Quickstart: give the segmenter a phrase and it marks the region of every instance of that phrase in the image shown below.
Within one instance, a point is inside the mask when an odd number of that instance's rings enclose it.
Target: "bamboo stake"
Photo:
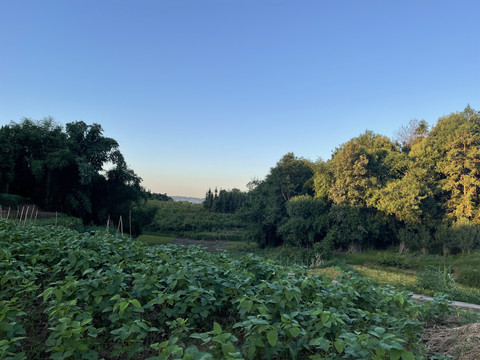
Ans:
[[[35,217],[34,224],[36,224],[38,215],[38,208],[36,211]]]
[[[121,215],[120,214],[119,222],[119,226],[121,230],[121,234],[123,235],[123,220]]]
[[[24,207],[22,205],[22,211],[21,211],[19,223],[21,223],[21,222],[23,218]]]
[[[11,208],[10,207],[8,208],[7,219],[9,219],[10,211]]]
[[[106,231],[109,232],[110,220],[110,215],[108,215],[107,223],[106,227]]]
[[[24,225],[26,225],[26,223],[28,218],[29,206],[27,206],[27,209],[25,215]]]
[[[129,228],[130,238],[132,238],[132,224],[131,213],[131,209],[129,212]]]

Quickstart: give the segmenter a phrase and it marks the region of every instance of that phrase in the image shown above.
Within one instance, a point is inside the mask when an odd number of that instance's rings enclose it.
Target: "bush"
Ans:
[[[466,286],[480,288],[480,273],[478,270],[474,269],[461,269],[457,277],[457,282],[462,284]]]
[[[16,195],[4,193],[0,194],[0,205],[1,205],[6,208],[11,207],[9,208],[14,209],[16,210],[20,204],[23,204],[28,202],[29,201],[25,198],[18,195]]]
[[[440,292],[448,292],[456,288],[455,282],[451,274],[451,267],[444,266],[443,269],[431,266],[428,266],[423,272],[418,275],[418,286],[422,288]]]
[[[411,259],[403,255],[395,254],[382,254],[377,261],[378,264],[384,266],[400,268],[407,269],[407,268],[411,268],[412,264],[412,263]]]
[[[58,216],[58,218],[52,217],[41,219],[36,220],[35,224],[40,226],[51,225],[63,226],[63,227],[80,232],[86,231],[81,219],[71,216]]]

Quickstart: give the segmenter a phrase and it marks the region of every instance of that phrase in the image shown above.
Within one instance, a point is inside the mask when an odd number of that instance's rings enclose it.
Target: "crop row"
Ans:
[[[213,254],[196,247],[186,249],[170,245],[149,247],[127,238],[104,233],[84,234],[58,227],[20,226],[0,218],[0,358],[15,359],[35,358],[70,359],[120,358],[179,359],[209,359],[214,358],[237,359],[413,359],[425,351],[420,344],[423,318],[446,308],[442,302],[426,306],[417,305],[404,293],[374,286],[369,280],[346,273],[335,283],[321,276],[306,276],[304,269],[283,267],[253,255],[233,257],[227,252]]]

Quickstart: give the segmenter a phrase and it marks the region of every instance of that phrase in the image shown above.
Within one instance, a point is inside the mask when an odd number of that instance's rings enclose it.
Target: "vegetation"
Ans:
[[[242,192],[238,189],[226,190],[220,190],[220,193],[216,188],[213,194],[210,188],[205,195],[205,199],[203,203],[204,208],[211,211],[222,213],[234,213],[241,207],[247,196],[246,193]]]
[[[263,247],[283,244],[317,249],[326,259],[334,249],[358,252],[374,248],[380,249],[399,244],[401,251],[420,251],[424,254],[441,254],[470,253],[480,247],[480,209],[478,195],[480,191],[480,113],[467,106],[465,110],[440,118],[430,131],[425,121],[412,121],[400,130],[396,141],[368,131],[338,147],[333,153],[332,158],[325,162],[320,160],[315,163],[287,154],[270,171],[264,180],[252,182],[246,200],[237,213],[249,229],[251,236]]]
[[[191,238],[203,240],[245,240],[246,235],[245,226],[241,222],[236,215],[228,213],[218,213],[207,210],[200,204],[195,204],[184,202],[169,202],[152,200],[147,203],[147,207],[153,209],[155,214],[152,221],[145,227],[149,231],[155,233],[171,234],[178,237]]]
[[[19,203],[19,198],[12,197],[13,194],[29,199],[42,208],[48,210],[63,212],[82,219],[86,224],[91,222],[105,224],[109,218],[118,220],[121,215],[126,219],[133,208],[145,195],[140,185],[141,179],[128,167],[116,141],[103,135],[103,128],[98,124],[88,125],[82,121],[69,123],[63,128],[49,118],[37,122],[24,118],[20,123],[11,123],[0,128],[0,142],[2,146],[0,153],[0,193],[5,193],[0,196],[1,203],[15,208]],[[136,225],[134,232],[140,228]]]
[[[376,286],[369,280],[347,272],[335,283],[317,274],[306,278],[304,269],[281,266],[252,255],[233,259],[228,252],[208,253],[196,247],[185,249],[169,245],[149,247],[125,237],[98,232],[92,235],[58,227],[19,226],[13,221],[0,218],[0,356],[12,359],[41,358],[64,359],[103,358],[194,359],[264,359],[414,359],[425,354],[420,338],[425,320],[437,318],[449,310],[448,303],[442,300],[423,305],[413,302],[406,293]]]

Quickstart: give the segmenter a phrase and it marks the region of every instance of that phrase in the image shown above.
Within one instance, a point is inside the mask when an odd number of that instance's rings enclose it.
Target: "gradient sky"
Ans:
[[[336,147],[368,129],[389,137],[412,118],[424,119],[432,126],[441,115],[463,110],[467,104],[480,111],[480,1],[365,1],[199,0],[130,0],[34,0],[0,0],[0,126],[27,117],[37,120],[50,115],[60,124],[81,120],[103,125],[105,135],[116,139],[129,165],[143,180],[143,186],[157,193],[202,197],[209,187],[244,189],[252,178],[263,178],[287,151],[312,160],[329,158]]]

